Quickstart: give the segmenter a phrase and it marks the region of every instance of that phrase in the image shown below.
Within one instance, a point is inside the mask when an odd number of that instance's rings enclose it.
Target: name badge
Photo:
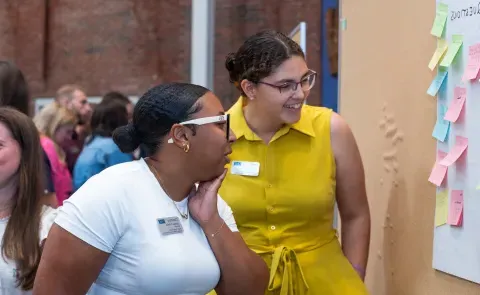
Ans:
[[[167,235],[178,234],[183,233],[183,228],[179,218],[177,217],[168,217],[166,218],[161,218],[157,219],[157,223],[160,231],[162,235],[166,236]]]
[[[233,161],[231,165],[231,174],[237,175],[248,176],[257,176],[259,175],[260,163],[256,162],[238,161]]]

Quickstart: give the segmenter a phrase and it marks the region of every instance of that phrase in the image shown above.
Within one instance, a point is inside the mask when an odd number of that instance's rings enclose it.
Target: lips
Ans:
[[[295,104],[286,104],[282,107],[289,109],[300,109],[302,107],[302,103],[297,103]]]

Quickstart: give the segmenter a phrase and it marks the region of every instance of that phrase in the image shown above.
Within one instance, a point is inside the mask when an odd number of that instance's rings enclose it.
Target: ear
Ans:
[[[249,100],[251,100],[255,99],[256,95],[256,84],[246,79],[245,79],[240,82],[240,85],[244,93],[245,93]]]
[[[170,137],[173,141],[174,144],[181,148],[183,148],[189,141],[189,139],[191,135],[191,130],[188,128],[180,124],[174,124],[171,129],[170,133]]]

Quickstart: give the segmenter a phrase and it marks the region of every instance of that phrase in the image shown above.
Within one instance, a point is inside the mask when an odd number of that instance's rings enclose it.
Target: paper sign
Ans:
[[[473,45],[469,47],[469,52],[468,63],[463,76],[462,79],[463,81],[472,80],[476,78],[479,72],[480,68],[480,42],[479,44]]]
[[[464,137],[460,136],[456,136],[456,141],[455,145],[445,158],[439,162],[439,164],[445,166],[449,166],[456,162],[458,159],[468,147],[468,139]]]
[[[437,227],[443,225],[447,223],[448,213],[448,190],[444,190],[437,193],[436,196],[435,218],[435,226]]]
[[[434,70],[440,60],[446,51],[447,51],[448,45],[447,41],[444,39],[439,39],[438,41],[436,50],[433,55],[430,61],[428,66],[430,70]]]
[[[454,226],[462,226],[463,222],[463,210],[464,204],[463,191],[461,190],[452,190],[451,192],[449,206],[448,219],[447,223]]]
[[[456,122],[462,110],[465,103],[466,97],[466,88],[460,87],[455,87],[454,92],[454,97],[453,97],[450,105],[445,115],[444,119],[451,122]]]
[[[436,16],[431,30],[431,34],[437,37],[441,37],[445,26],[448,14],[448,7],[446,4],[440,3],[437,6],[436,12]]]
[[[452,35],[452,42],[450,46],[448,48],[447,52],[442,60],[440,64],[440,66],[447,67],[449,67],[455,58],[457,54],[463,43],[463,36],[461,35]]]
[[[436,76],[432,82],[430,86],[427,91],[427,95],[428,94],[431,96],[436,96],[446,77],[448,73],[448,72],[446,69],[442,68],[440,68]]]
[[[439,150],[438,152],[437,150],[437,158],[428,180],[430,182],[436,185],[437,186],[441,186],[445,177],[446,176],[448,167],[446,166],[440,165],[439,162],[445,158],[447,154],[447,153],[444,152]]]
[[[444,117],[447,111],[447,108],[443,105],[439,105],[439,110],[436,123],[433,131],[432,134],[433,137],[442,142],[445,142],[446,138],[447,138],[450,127],[450,122],[444,119]]]

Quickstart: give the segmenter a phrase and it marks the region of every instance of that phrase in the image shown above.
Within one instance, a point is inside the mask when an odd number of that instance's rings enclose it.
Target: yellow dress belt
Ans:
[[[270,278],[268,287],[268,291],[281,295],[303,295],[307,293],[309,287],[305,279],[296,254],[294,250],[284,246],[278,246],[275,250],[272,256],[272,260],[270,274]]]

